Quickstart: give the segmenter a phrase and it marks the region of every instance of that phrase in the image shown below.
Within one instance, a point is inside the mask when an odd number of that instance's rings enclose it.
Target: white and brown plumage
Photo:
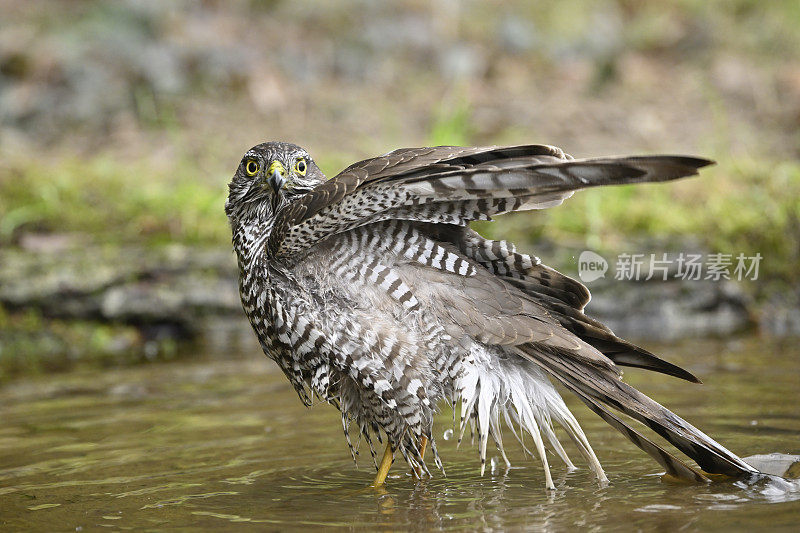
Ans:
[[[554,423],[563,427],[599,480],[607,478],[587,439],[549,379],[556,379],[676,477],[706,481],[703,473],[683,463],[609,411],[608,406],[643,423],[697,462],[705,472],[733,475],[754,474],[755,470],[703,433],[621,380],[618,365],[639,367],[698,382],[693,375],[615,336],[608,328],[582,313],[590,295],[583,285],[542,264],[538,258],[517,252],[511,243],[487,240],[468,228],[468,222],[508,212],[556,206],[579,189],[602,185],[666,181],[694,174],[711,161],[683,156],[618,157],[576,160],[556,148],[540,145],[506,147],[442,147],[403,149],[352,165],[328,181],[305,150],[293,144],[273,142],[257,145],[245,154],[230,184],[226,206],[240,269],[240,291],[244,309],[266,354],[277,362],[307,406],[315,396],[340,408],[348,444],[355,455],[349,429],[353,424],[375,457],[374,440],[386,435],[387,446],[376,483],[382,483],[396,450],[419,473],[428,471],[422,455],[429,441],[437,464],[441,468],[433,436],[433,416],[442,399],[460,410],[460,434],[471,424],[478,436],[483,473],[489,436],[503,453],[502,423],[530,434],[543,467],[547,488],[553,488],[546,452],[548,446],[570,468],[574,467],[553,431]]]

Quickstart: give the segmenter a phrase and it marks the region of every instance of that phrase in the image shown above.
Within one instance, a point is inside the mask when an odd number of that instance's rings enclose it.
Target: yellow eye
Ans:
[[[305,176],[307,169],[307,164],[305,160],[301,158],[297,160],[295,164],[295,168],[294,169],[297,174]]]
[[[260,166],[258,162],[254,160],[248,160],[245,165],[245,169],[248,176],[255,176],[259,172]]]

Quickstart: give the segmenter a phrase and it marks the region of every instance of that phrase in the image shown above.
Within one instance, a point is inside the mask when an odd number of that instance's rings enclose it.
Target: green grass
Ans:
[[[165,168],[142,162],[121,162],[115,158],[103,155],[89,159],[67,158],[45,161],[24,159],[5,163],[0,180],[0,242],[8,242],[21,231],[60,232],[79,232],[89,234],[104,242],[154,242],[179,241],[191,244],[226,241],[229,233],[223,209],[225,197],[224,176],[216,183],[187,158]]]

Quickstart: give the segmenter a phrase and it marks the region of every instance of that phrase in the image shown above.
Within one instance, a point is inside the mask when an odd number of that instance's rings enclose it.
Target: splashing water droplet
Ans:
[[[448,429],[444,431],[443,435],[443,439],[446,440],[450,440],[450,439],[453,435],[453,429]]]

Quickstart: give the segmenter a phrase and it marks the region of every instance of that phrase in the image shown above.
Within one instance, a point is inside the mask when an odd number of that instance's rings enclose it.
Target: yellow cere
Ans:
[[[276,171],[282,176],[286,175],[285,169],[280,161],[274,160],[268,168],[267,175],[271,175]]]

